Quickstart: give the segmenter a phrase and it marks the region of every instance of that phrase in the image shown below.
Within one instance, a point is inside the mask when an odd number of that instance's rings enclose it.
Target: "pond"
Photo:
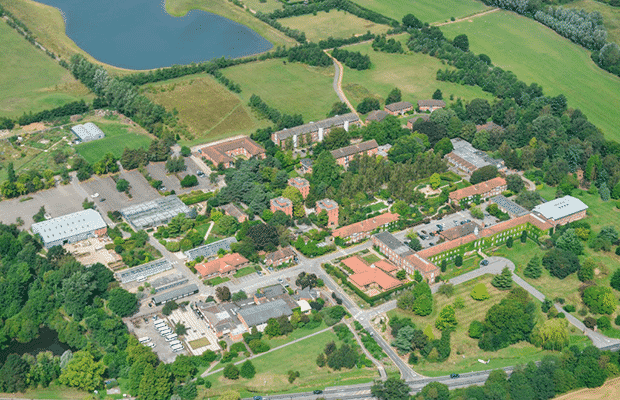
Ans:
[[[11,342],[8,348],[0,351],[0,364],[4,363],[9,354],[16,354],[21,355],[28,353],[34,355],[44,351],[51,351],[54,355],[58,356],[62,355],[65,350],[72,350],[68,345],[59,341],[57,332],[52,330],[47,327],[43,327],[39,329],[39,337],[27,343],[21,343],[14,341]]]
[[[191,11],[183,17],[173,17],[166,12],[164,4],[161,0],[37,0],[40,2],[60,9],[65,19],[67,35],[82,49],[100,61],[117,67],[131,69],[149,69],[200,62],[221,57],[235,58],[267,51],[272,47],[271,43],[249,28],[226,18],[207,12],[195,10]]]

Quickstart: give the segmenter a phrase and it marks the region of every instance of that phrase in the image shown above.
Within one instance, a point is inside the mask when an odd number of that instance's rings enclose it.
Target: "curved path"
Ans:
[[[335,74],[334,78],[333,85],[334,90],[341,101],[345,103],[351,111],[359,117],[359,115],[342,90],[342,82],[344,70],[342,64],[330,54],[329,54],[327,50],[324,50],[325,54],[326,54],[333,60],[335,69]]]
[[[454,23],[456,23],[468,20],[472,18],[483,16],[490,13],[501,10],[499,9],[501,8],[496,8],[489,10],[485,11],[465,17],[460,18],[453,21],[450,21],[437,24],[431,24],[434,26],[442,26]]]

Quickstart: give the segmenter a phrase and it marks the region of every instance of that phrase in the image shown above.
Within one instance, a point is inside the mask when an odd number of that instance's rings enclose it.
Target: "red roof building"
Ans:
[[[351,160],[353,160],[356,155],[361,155],[365,154],[371,156],[377,154],[378,150],[378,145],[375,139],[348,146],[331,151],[332,156],[335,158],[337,163],[343,167],[347,168]]]
[[[308,196],[310,188],[310,184],[309,181],[303,178],[297,177],[293,177],[295,178],[290,178],[288,181],[288,185],[293,187],[299,190],[302,195],[304,199]]]
[[[403,283],[377,267],[367,265],[362,259],[357,256],[353,256],[341,261],[344,265],[351,269],[354,273],[348,276],[348,280],[362,290],[375,289],[379,288],[385,291],[401,285]]]
[[[332,234],[333,237],[339,237],[347,242],[351,242],[354,243],[366,239],[374,230],[387,227],[392,223],[398,221],[400,215],[386,211],[384,214],[342,227],[334,230]]]
[[[249,265],[249,260],[237,253],[230,254],[227,254],[222,257],[206,263],[196,264],[195,269],[201,274],[203,278],[209,278],[217,276],[223,277],[232,275],[239,269]]]
[[[507,184],[505,179],[501,177],[497,177],[490,180],[471,186],[451,192],[449,196],[450,201],[454,203],[458,203],[462,200],[473,200],[473,197],[479,195],[482,200],[498,195],[507,190]]]
[[[257,143],[248,137],[241,137],[243,138],[226,141],[212,145],[203,147],[198,150],[198,156],[201,156],[212,162],[217,167],[221,162],[226,169],[234,166],[234,157],[243,156],[247,158],[255,157],[263,160],[266,157],[265,150]]]
[[[295,251],[289,246],[268,254],[265,257],[265,265],[270,266],[279,266],[284,263],[288,263],[294,261],[296,257]]]
[[[294,216],[293,215],[293,205],[291,200],[287,198],[283,197],[279,197],[277,198],[271,199],[270,204],[272,212],[281,211],[290,217]]]

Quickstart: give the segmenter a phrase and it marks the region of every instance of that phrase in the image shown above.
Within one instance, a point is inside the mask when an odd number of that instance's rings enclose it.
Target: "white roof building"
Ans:
[[[46,248],[84,240],[90,237],[98,236],[105,233],[107,226],[105,222],[99,213],[92,209],[88,209],[70,214],[33,224],[31,227],[32,233],[40,235]],[[102,228],[105,231],[101,232]]]
[[[88,122],[83,125],[77,125],[71,128],[71,132],[75,134],[82,142],[87,142],[95,140],[104,138],[105,136],[104,132],[92,122]]]
[[[556,221],[584,211],[588,209],[588,206],[580,200],[571,196],[564,196],[564,197],[553,200],[536,206],[532,211],[540,214],[549,220]]]

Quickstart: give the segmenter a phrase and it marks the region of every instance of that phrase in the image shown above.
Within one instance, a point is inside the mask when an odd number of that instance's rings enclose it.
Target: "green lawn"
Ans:
[[[278,9],[282,9],[283,5],[280,1],[276,0],[266,0],[263,4],[258,0],[242,0],[241,2],[249,8],[255,11],[259,11],[265,13],[270,13]]]
[[[90,398],[90,394],[88,392],[80,391],[53,383],[47,388],[28,389],[22,394],[9,393],[5,395],[4,393],[0,392],[0,398],[20,398],[35,399],[56,400],[83,399]]]
[[[235,278],[238,278],[249,275],[256,272],[256,270],[252,267],[246,267],[237,271],[234,275]]]
[[[302,329],[296,329],[289,334],[285,336],[281,336],[270,339],[263,337],[263,341],[269,344],[271,348],[277,347],[282,345],[309,335],[327,328],[327,325],[322,321],[320,325],[315,328],[309,329],[300,328]],[[307,340],[314,340],[311,338]]]
[[[223,277],[216,277],[205,281],[205,284],[207,284],[211,286],[215,286],[226,282],[230,280],[231,279],[227,277],[221,278]]]
[[[260,96],[268,105],[288,114],[302,114],[304,122],[315,121],[325,118],[332,106],[338,99],[332,87],[334,72],[334,67],[312,67],[298,63],[289,63],[284,60],[277,59],[257,62],[236,66],[222,70],[223,74],[239,84],[242,90],[240,96],[246,105],[253,93]]]
[[[369,255],[362,257],[365,261],[371,264],[381,260],[377,255],[373,254],[369,254]]]
[[[593,0],[580,0],[574,2],[565,4],[563,6],[568,8],[583,9],[589,12],[597,11],[603,16],[603,23],[608,33],[608,41],[620,44],[620,8],[611,6],[601,2]]]
[[[147,149],[152,139],[144,135],[128,132],[128,127],[120,123],[110,122],[102,123],[98,121],[97,125],[105,134],[105,138],[94,141],[81,144],[75,146],[77,152],[87,161],[92,164],[103,158],[108,153],[113,153],[117,158],[121,156],[125,148],[136,148],[141,147]]]
[[[560,36],[550,29],[535,21],[510,12],[499,11],[472,20],[448,25],[441,28],[447,38],[452,38],[459,34],[466,34],[469,38],[471,51],[487,54],[497,66],[515,73],[517,77],[527,83],[535,82],[543,86],[545,95],[554,96],[563,93],[567,98],[569,107],[580,108],[587,116],[590,121],[600,128],[608,139],[620,140],[620,114],[616,111],[620,102],[620,79],[596,66],[591,60],[589,51]]]
[[[278,20],[285,26],[299,30],[305,33],[308,40],[316,42],[329,37],[340,38],[347,38],[357,34],[358,35],[364,34],[368,31],[377,34],[385,33],[390,27],[386,25],[377,24],[343,11],[332,10],[329,12],[318,12],[316,16],[311,14],[286,18]]]
[[[491,8],[478,1],[472,0],[444,0],[440,1],[428,0],[406,1],[398,0],[352,0],[356,3],[364,7],[400,21],[404,15],[411,13],[424,22],[430,23],[447,21],[452,17],[458,18],[468,16]]]
[[[57,107],[81,99],[90,100],[95,96],[89,95],[89,90],[78,81],[65,69],[40,50],[36,48],[3,21],[0,21],[0,64],[2,72],[0,76],[0,117],[17,117],[28,111],[36,112]]]
[[[328,367],[319,368],[316,364],[316,357],[323,350],[326,343],[333,341],[340,347],[341,343],[332,331],[328,331],[312,338],[259,357],[251,360],[257,372],[256,376],[250,380],[242,378],[235,381],[228,380],[222,376],[222,372],[207,377],[206,379],[212,382],[212,387],[199,394],[206,397],[217,395],[229,390],[239,391],[243,397],[253,396],[257,394],[304,391],[338,385],[346,385],[371,381],[378,376],[376,371],[368,368],[336,371],[330,371]],[[292,384],[288,384],[287,375],[288,370],[300,371],[300,377]]]
[[[362,71],[355,70],[345,67],[343,81],[343,90],[355,107],[366,97],[376,97],[383,103],[385,98],[394,87],[399,88],[402,93],[403,101],[409,101],[414,103],[418,100],[431,98],[436,89],[441,89],[445,100],[449,102],[450,95],[467,99],[484,98],[491,100],[492,96],[477,87],[460,85],[436,80],[436,71],[446,67],[439,60],[430,56],[418,53],[404,54],[389,54],[372,50],[371,43],[346,47],[351,51],[359,51],[363,54],[369,54],[372,65],[370,69]],[[406,36],[400,35],[399,40],[405,40]]]

